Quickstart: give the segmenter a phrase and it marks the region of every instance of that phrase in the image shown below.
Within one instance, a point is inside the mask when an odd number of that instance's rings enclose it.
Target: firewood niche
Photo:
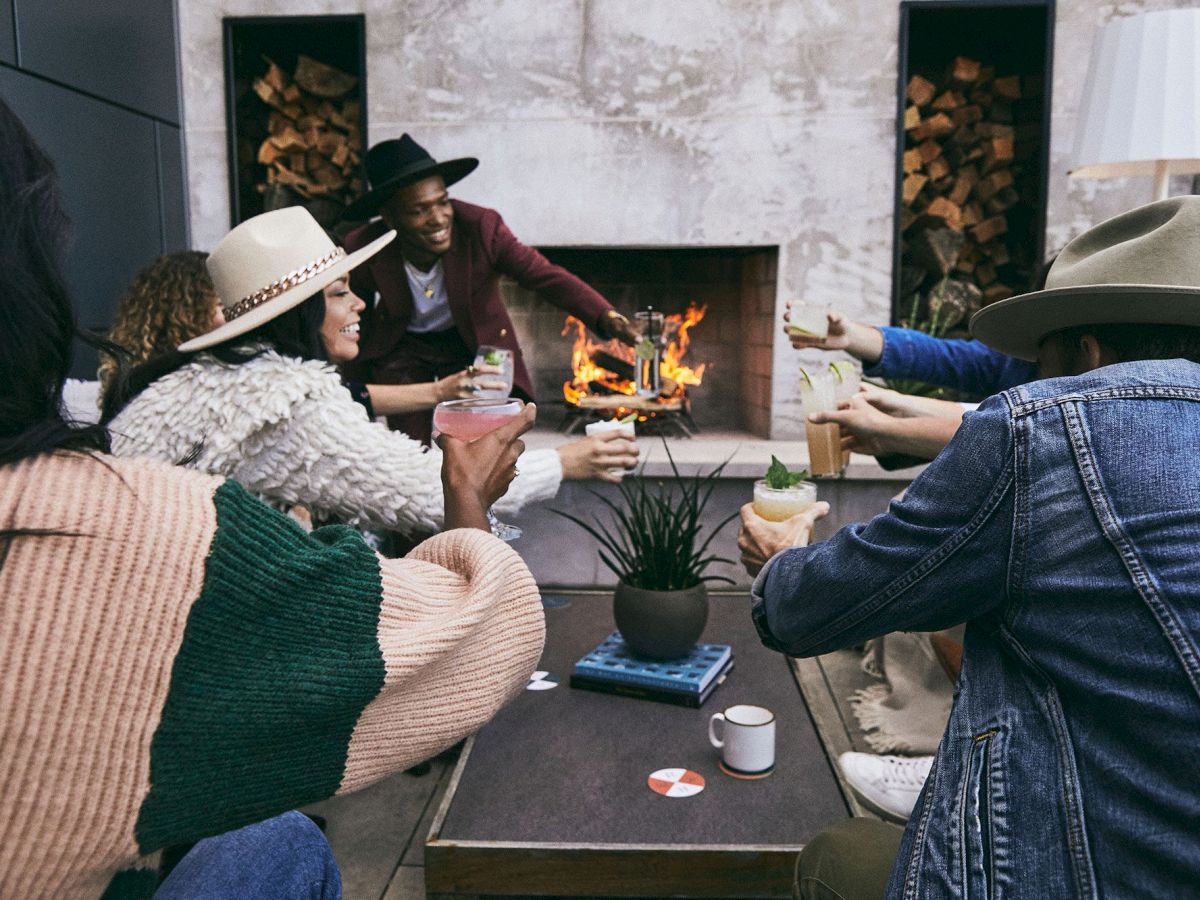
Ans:
[[[365,130],[364,48],[361,16],[276,17],[226,20],[227,92],[230,132],[232,206],[234,224],[261,212],[297,204],[308,208],[323,226],[333,229],[346,205],[363,191],[362,159]]]
[[[995,7],[940,2],[936,4],[909,4],[901,26],[909,30],[901,99],[896,231],[897,239],[893,318],[896,323],[947,336],[965,336],[970,315],[982,306],[1028,290],[1039,269],[1043,253],[1048,133],[1046,86],[1047,7],[1029,3]],[[964,52],[948,56],[950,47],[964,47]]]

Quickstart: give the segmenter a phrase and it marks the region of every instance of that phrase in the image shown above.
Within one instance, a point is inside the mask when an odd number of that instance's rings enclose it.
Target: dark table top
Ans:
[[[441,840],[538,843],[803,845],[823,828],[850,814],[785,658],[761,646],[753,627],[746,596],[714,596],[702,642],[732,644],[735,665],[726,680],[699,709],[569,688],[572,664],[614,630],[611,596],[575,594],[566,607],[547,609],[547,645],[539,667],[560,679],[557,689],[523,692],[477,735],[439,835]],[[706,728],[711,715],[741,702],[772,708],[777,718],[776,770],[769,778],[756,781],[737,780],[718,770],[718,751],[709,744]],[[647,787],[647,776],[661,768],[688,768],[706,778],[705,791],[688,798],[666,798]]]

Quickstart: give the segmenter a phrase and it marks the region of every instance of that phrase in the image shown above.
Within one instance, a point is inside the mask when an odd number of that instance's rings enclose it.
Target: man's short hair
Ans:
[[[1135,324],[1111,324],[1075,326],[1061,331],[1051,336],[1061,336],[1068,346],[1077,347],[1080,339],[1084,334],[1091,334],[1121,362],[1154,359],[1185,359],[1200,364],[1200,327],[1139,323]]]

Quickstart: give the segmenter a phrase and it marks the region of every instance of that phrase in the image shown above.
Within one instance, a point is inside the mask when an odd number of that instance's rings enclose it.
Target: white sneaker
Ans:
[[[846,782],[871,809],[906,822],[910,816],[933,763],[934,756],[905,757],[852,752],[840,754],[838,762]]]

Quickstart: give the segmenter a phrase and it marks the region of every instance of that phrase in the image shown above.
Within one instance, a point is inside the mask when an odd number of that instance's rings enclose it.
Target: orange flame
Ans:
[[[565,337],[574,329],[575,334],[572,350],[572,379],[563,384],[564,397],[569,404],[576,405],[590,393],[590,384],[599,384],[611,392],[632,395],[636,394],[636,384],[596,364],[592,357],[595,352],[604,352],[635,367],[636,360],[633,349],[614,339],[606,341],[594,341],[589,335],[583,323],[573,316],[567,316],[562,333]],[[698,307],[692,302],[684,313],[666,316],[664,320],[664,332],[670,336],[662,354],[660,369],[660,375],[675,382],[675,391],[664,399],[672,399],[682,396],[687,386],[700,385],[707,363],[700,363],[693,368],[684,362],[690,343],[690,329],[704,318],[707,308],[707,304]]]

